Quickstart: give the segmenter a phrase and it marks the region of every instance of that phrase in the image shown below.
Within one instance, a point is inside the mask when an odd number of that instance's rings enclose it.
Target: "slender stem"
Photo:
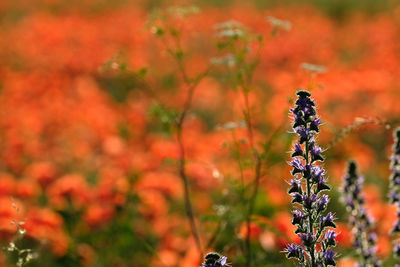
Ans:
[[[184,144],[182,136],[182,125],[178,125],[177,136],[179,147],[180,152],[179,165],[179,174],[181,178],[184,188],[184,192],[185,208],[187,216],[188,217],[192,233],[196,243],[196,245],[201,255],[203,254],[202,249],[200,238],[196,224],[193,209],[190,198],[189,183],[188,178],[186,172],[186,158]]]
[[[254,210],[255,202],[259,187],[261,175],[261,158],[258,151],[254,145],[253,132],[251,113],[248,96],[248,91],[244,87],[242,91],[244,95],[245,105],[244,115],[248,131],[249,142],[255,161],[256,161],[254,169],[255,175],[254,182],[254,186],[252,194],[249,200],[249,208],[246,220],[247,225],[246,242],[245,244],[247,256],[247,267],[251,267],[252,265],[251,245],[250,238],[251,220],[251,216]]]
[[[221,219],[218,223],[218,224],[210,238],[208,242],[207,243],[207,247],[212,247],[214,243],[215,243],[218,238],[218,236],[222,227],[222,221]]]
[[[188,93],[183,106],[183,109],[176,121],[176,127],[177,131],[176,136],[179,148],[179,163],[178,167],[179,171],[179,175],[183,183],[184,191],[185,208],[187,217],[189,221],[192,234],[196,244],[196,246],[200,254],[200,260],[203,255],[203,251],[200,237],[197,225],[196,224],[193,206],[191,201],[189,185],[189,182],[186,170],[186,156],[183,135],[183,125],[188,113],[191,108],[194,92],[200,82],[209,72],[209,68],[208,68],[194,79],[192,79],[188,76],[182,57],[183,51],[179,37],[175,36],[174,39],[179,53],[182,53],[179,57],[170,46],[165,37],[161,38],[166,48],[166,50],[176,62],[179,72],[182,77],[184,83],[188,88]]]
[[[201,80],[206,74],[206,72],[198,77],[194,82],[190,84],[188,95],[185,101],[183,109],[176,123],[177,133],[177,140],[179,147],[180,154],[179,161],[179,174],[181,178],[184,188],[185,207],[187,216],[189,220],[190,225],[192,234],[195,240],[197,248],[200,254],[200,257],[202,257],[203,253],[199,232],[195,221],[195,217],[191,200],[189,187],[189,183],[186,170],[186,156],[183,137],[183,125],[188,112],[190,110],[192,102],[194,92],[198,84]]]
[[[311,248],[310,246],[311,265],[313,267],[315,266],[315,244],[313,244]],[[308,211],[309,223],[309,233],[313,234],[314,233],[313,224],[312,212],[310,211]],[[309,199],[311,196],[311,180],[310,182],[311,177],[309,175],[306,180],[307,191],[307,195]],[[308,140],[306,140],[305,149],[305,155],[306,165],[310,164],[309,163],[309,145]]]
[[[242,162],[240,155],[240,146],[237,140],[234,130],[231,130],[232,138],[233,139],[237,155],[237,160],[239,168],[241,184],[241,191],[243,197],[244,191],[244,174]]]

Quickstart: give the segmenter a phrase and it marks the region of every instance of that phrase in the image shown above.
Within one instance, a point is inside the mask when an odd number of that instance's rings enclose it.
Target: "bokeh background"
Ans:
[[[366,179],[365,191],[368,210],[377,222],[376,229],[379,236],[378,251],[380,257],[391,257],[391,241],[389,233],[396,216],[396,209],[387,203],[389,168],[393,129],[400,121],[400,4],[396,1],[349,0],[309,1],[246,1],[78,0],[2,0],[0,6],[0,235],[4,249],[0,255],[0,266],[14,266],[18,259],[16,251],[6,251],[12,241],[21,249],[31,249],[35,258],[25,266],[172,266],[191,267],[200,265],[199,256],[185,213],[183,188],[177,164],[180,156],[173,120],[182,110],[188,91],[174,59],[169,55],[166,44],[174,45],[173,41],[160,37],[157,30],[179,29],[184,69],[192,77],[202,72],[210,63],[228,59],[219,49],[215,25],[227,21],[240,22],[248,33],[262,35],[263,45],[260,50],[250,41],[249,58],[259,58],[248,97],[252,112],[255,144],[263,152],[262,167],[263,173],[251,224],[251,241],[255,266],[293,266],[281,252],[287,243],[297,240],[291,224],[290,196],[286,194],[290,178],[289,153],[293,141],[288,114],[298,87],[311,90],[323,122],[319,142],[325,150],[325,165],[332,187],[330,209],[334,210],[338,218],[340,266],[352,266],[351,234],[346,224],[347,216],[340,199],[340,186],[348,158],[357,160]],[[246,130],[243,126],[243,96],[226,74],[231,71],[212,64],[210,71],[199,83],[182,129],[186,154],[186,164],[192,203],[202,243],[206,251],[214,250],[227,256],[234,266],[244,266],[245,215],[248,197],[242,184],[252,186],[254,164]],[[268,16],[281,20],[283,27],[266,20]],[[22,236],[15,225],[22,221]],[[389,260],[386,266],[393,266],[393,260]]]

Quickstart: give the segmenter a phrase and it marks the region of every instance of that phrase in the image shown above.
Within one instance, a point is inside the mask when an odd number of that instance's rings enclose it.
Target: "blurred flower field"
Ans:
[[[331,187],[329,208],[336,216],[337,267],[353,266],[357,260],[342,191],[348,160],[357,160],[359,173],[364,175],[364,206],[375,222],[372,227],[377,235],[377,257],[385,260],[382,266],[395,266],[400,260],[393,257],[394,236],[390,234],[397,217],[396,206],[389,203],[390,168],[394,129],[400,125],[400,4],[395,1],[330,0],[323,4],[319,1],[235,1],[89,0],[73,1],[51,0],[5,0],[0,2],[0,237],[1,244],[0,266],[197,267],[207,252],[214,251],[223,254],[233,266],[296,266],[282,253],[288,244],[301,242],[292,223],[292,198],[288,193],[291,177],[290,155],[296,140],[288,110],[295,106],[296,92],[302,88],[312,93],[321,122],[318,143],[323,150],[324,168]]]

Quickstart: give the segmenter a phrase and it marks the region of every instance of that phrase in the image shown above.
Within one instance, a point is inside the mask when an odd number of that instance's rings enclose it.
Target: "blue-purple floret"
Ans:
[[[335,266],[336,264],[334,258],[335,258],[335,254],[333,250],[330,249],[328,250],[323,253],[323,258],[325,265],[329,266],[330,265],[331,265]]]
[[[400,243],[399,243],[395,245],[393,251],[395,255],[395,256],[400,257]]]
[[[291,187],[288,193],[290,194],[293,193],[302,193],[302,191],[301,180],[296,179],[292,178],[290,183]]]
[[[347,172],[344,178],[343,193],[344,193],[343,200],[349,213],[349,223],[353,230],[352,231],[354,235],[353,241],[353,245],[359,257],[358,266],[380,266],[381,262],[376,255],[376,248],[377,238],[375,232],[372,231],[373,225],[373,219],[368,214],[364,207],[364,197],[362,193],[362,189],[364,178],[357,173],[357,166],[355,162],[351,161],[348,166]]]
[[[295,244],[289,244],[284,251],[287,255],[288,258],[294,258],[302,260],[304,260],[304,254],[303,247],[299,245]]]
[[[292,203],[298,207],[292,213],[293,215],[292,224],[298,226],[295,232],[300,238],[301,244],[289,244],[285,250],[287,258],[292,258],[297,260],[299,266],[308,266],[312,267],[321,266],[336,266],[335,258],[335,254],[332,249],[336,244],[336,233],[331,229],[336,227],[334,222],[335,218],[334,214],[326,211],[329,201],[329,197],[321,192],[331,189],[326,182],[325,171],[320,163],[324,161],[322,154],[323,150],[316,144],[317,134],[320,130],[321,121],[317,115],[314,100],[310,98],[311,94],[306,91],[297,91],[298,98],[295,103],[295,107],[290,110],[293,116],[293,130],[298,136],[298,141],[294,144],[291,156],[290,166],[293,167],[292,172],[293,177],[289,183],[291,187],[288,192],[292,197]]]
[[[325,237],[324,241],[326,246],[336,246],[336,241],[335,239],[337,236],[336,232],[332,230],[327,230],[329,231],[325,232]]]
[[[317,211],[320,212],[324,211],[326,209],[327,205],[329,202],[329,197],[326,195],[322,195],[322,197],[317,200]]]
[[[392,173],[390,179],[390,187],[389,198],[390,202],[396,205],[397,209],[397,220],[394,225],[392,229],[392,235],[399,235],[400,231],[400,128],[396,128],[394,132],[394,144],[392,150],[391,164],[390,166]],[[395,244],[393,250],[394,255],[400,258],[400,240],[398,239]]]
[[[294,157],[299,156],[303,156],[303,152],[304,153],[300,144],[298,143],[296,143],[294,147],[293,152],[291,156]]]

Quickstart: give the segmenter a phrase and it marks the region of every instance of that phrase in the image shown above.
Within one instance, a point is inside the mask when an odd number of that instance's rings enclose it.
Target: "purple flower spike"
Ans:
[[[343,200],[350,215],[349,218],[349,223],[353,228],[352,232],[354,233],[353,247],[357,249],[356,250],[360,259],[360,266],[380,266],[381,262],[376,255],[376,245],[377,241],[376,234],[371,231],[373,218],[369,217],[367,212],[364,207],[364,197],[362,193],[362,189],[364,178],[357,174],[357,166],[355,162],[351,161],[348,166],[347,172],[344,178],[344,185],[342,190],[344,194]]]
[[[397,235],[399,238],[400,228],[400,127],[395,130],[393,135],[394,137],[394,144],[392,148],[392,152],[391,163],[390,167],[392,172],[390,179],[390,186],[389,199],[391,203],[396,205],[398,210],[397,215],[397,220],[393,227],[392,231],[392,235]],[[400,258],[400,241],[398,238],[396,243],[393,248],[393,252],[395,256]]]
[[[329,213],[325,216],[330,197],[321,193],[321,191],[331,190],[325,178],[325,171],[319,163],[324,160],[322,155],[323,149],[316,144],[317,135],[321,121],[317,116],[315,105],[310,93],[306,91],[297,91],[298,98],[295,103],[295,107],[290,110],[293,116],[293,122],[292,126],[294,131],[298,136],[298,141],[293,145],[292,158],[290,164],[293,168],[292,173],[293,177],[289,183],[291,187],[288,192],[292,197],[292,202],[298,209],[292,212],[293,215],[292,224],[297,226],[295,233],[299,235],[302,241],[300,245],[294,244],[288,245],[285,251],[287,258],[292,258],[297,260],[298,266],[326,266],[335,264],[334,257],[334,253],[330,248],[336,245],[336,233],[327,231],[326,227],[335,227],[333,214]]]

